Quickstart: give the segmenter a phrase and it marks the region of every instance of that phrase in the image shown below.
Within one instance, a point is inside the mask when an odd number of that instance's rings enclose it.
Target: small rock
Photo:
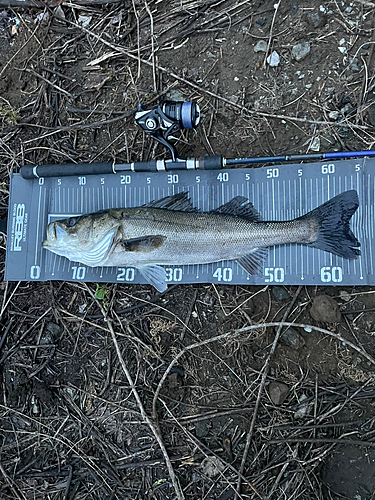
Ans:
[[[209,456],[204,459],[201,464],[201,469],[202,467],[203,472],[207,477],[212,478],[216,476],[225,469],[225,466],[219,458],[214,456]]]
[[[51,322],[48,322],[46,325],[46,329],[50,334],[53,341],[59,338],[63,331],[63,328],[55,323]]]
[[[342,115],[347,115],[351,113],[354,109],[350,103],[347,103],[340,111]]]
[[[280,58],[279,54],[275,51],[273,51],[267,58],[267,63],[272,67],[276,67],[278,66],[280,62]]]
[[[202,420],[195,423],[195,433],[197,438],[207,437],[209,430],[209,422],[206,420]]]
[[[90,23],[92,19],[92,16],[79,15],[78,19],[78,23],[82,25],[82,27],[87,27]]]
[[[286,384],[279,382],[271,382],[269,386],[269,395],[272,402],[276,405],[280,405],[284,402],[287,397],[289,393],[289,388]]]
[[[166,95],[169,100],[174,101],[178,101],[176,102],[182,101],[186,101],[186,99],[184,95],[178,90],[174,89],[171,89]]]
[[[350,301],[351,299],[351,295],[345,290],[341,290],[339,293],[340,298],[346,302]]]
[[[271,289],[271,294],[275,300],[279,301],[283,301],[291,298],[290,297],[290,296],[283,286],[272,286]]]
[[[307,400],[307,396],[304,394],[302,394],[299,399],[300,403],[300,406],[298,410],[294,413],[294,417],[295,419],[299,419],[304,417],[307,415],[309,407],[309,405],[307,401],[305,403],[305,400]]]
[[[329,116],[330,119],[335,121],[339,118],[340,114],[340,112],[335,110],[334,111],[330,111],[328,116]]]
[[[310,43],[305,41],[303,42],[298,44],[292,47],[292,55],[295,59],[297,61],[303,60],[310,52]]]
[[[307,15],[307,20],[310,25],[315,29],[324,27],[327,22],[327,16],[324,12],[320,11],[316,11],[318,12],[312,12],[308,14]]]
[[[266,52],[267,50],[268,45],[267,42],[263,40],[259,40],[255,46],[254,47],[254,52]]]
[[[320,150],[320,138],[321,137],[317,136],[312,141],[310,145],[310,150],[315,152],[319,152]]]
[[[318,295],[314,298],[312,306],[310,310],[310,314],[315,321],[327,323],[335,323],[341,321],[341,313],[338,305],[336,301],[331,297],[327,295],[321,294],[323,295]]]
[[[338,128],[337,132],[339,136],[343,139],[348,140],[350,140],[354,138],[354,135],[351,129],[351,128],[342,126],[344,127],[342,127]]]
[[[359,72],[360,70],[359,66],[358,65],[358,58],[349,58],[349,68],[354,72]]]
[[[266,20],[262,18],[256,20],[256,24],[257,24],[262,27],[266,22]]]
[[[331,134],[327,132],[323,132],[320,137],[321,139],[321,150],[332,151],[332,149],[336,146],[337,142],[336,137]]]
[[[351,103],[351,100],[349,96],[343,96],[341,100],[341,102],[344,106],[345,105],[349,103]]]
[[[345,47],[341,46],[339,46],[338,49],[342,54],[346,54],[347,53],[347,49]]]
[[[284,344],[293,349],[297,350],[305,345],[305,341],[303,337],[296,330],[292,328],[288,328],[281,336],[280,341]]]

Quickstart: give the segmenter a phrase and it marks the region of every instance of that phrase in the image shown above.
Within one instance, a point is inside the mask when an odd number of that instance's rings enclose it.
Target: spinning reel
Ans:
[[[173,134],[183,129],[196,129],[200,120],[200,109],[198,105],[195,101],[184,102],[172,101],[160,102],[158,106],[147,111],[140,103],[135,116],[135,123],[142,128],[143,131],[151,136],[170,150],[172,157],[172,161],[177,161],[177,153],[174,147],[168,140]]]

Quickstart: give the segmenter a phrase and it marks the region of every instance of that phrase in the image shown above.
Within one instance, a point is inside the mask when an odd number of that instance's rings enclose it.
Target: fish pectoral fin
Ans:
[[[253,205],[249,202],[247,198],[242,196],[236,196],[225,204],[211,211],[211,213],[216,213],[224,215],[232,215],[248,220],[253,221],[260,221],[262,220],[260,215]]]
[[[126,252],[137,252],[148,253],[160,248],[163,244],[167,237],[162,235],[150,235],[142,237],[125,240],[122,240],[120,243]]]
[[[159,292],[163,292],[167,289],[166,278],[166,272],[164,268],[160,266],[156,265],[151,265],[147,266],[143,266],[139,267],[139,271],[149,284],[155,287]]]
[[[249,275],[258,275],[262,273],[264,261],[268,253],[268,248],[258,248],[252,252],[235,260]]]

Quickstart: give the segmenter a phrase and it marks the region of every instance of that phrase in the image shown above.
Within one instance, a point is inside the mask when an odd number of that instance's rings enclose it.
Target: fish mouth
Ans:
[[[56,246],[56,244],[60,243],[62,239],[66,236],[67,232],[59,225],[55,222],[52,222],[48,224],[46,233],[46,238],[47,239],[42,242],[42,247],[45,248],[50,248]]]

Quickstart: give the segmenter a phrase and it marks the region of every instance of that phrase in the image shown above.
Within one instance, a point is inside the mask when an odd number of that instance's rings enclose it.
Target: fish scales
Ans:
[[[163,265],[207,264],[224,260],[234,260],[250,274],[261,273],[267,248],[279,244],[293,243],[312,246],[348,259],[356,259],[360,254],[360,244],[350,228],[350,219],[357,209],[359,204],[357,191],[351,190],[340,194],[299,218],[289,221],[262,221],[257,211],[246,198],[238,196],[211,212],[198,212],[191,204],[188,194],[184,192],[152,202],[142,207],[112,209],[50,223],[47,228],[47,237],[42,246],[49,251],[92,267],[104,266],[135,267],[140,271],[147,281],[161,291],[166,289],[166,273]]]
[[[129,209],[122,212],[122,222],[118,225],[123,240],[131,239],[149,235],[161,235],[166,237],[165,243],[151,253],[131,252],[125,256],[123,248],[119,244],[109,256],[105,264],[109,266],[117,266],[124,265],[124,261],[133,266],[147,262],[174,265],[203,264],[223,260],[234,260],[250,252],[256,248],[288,243],[307,243],[315,241],[317,226],[309,221],[263,222],[252,222],[234,216],[209,213],[189,213],[156,209],[145,209],[141,211],[136,209]]]

